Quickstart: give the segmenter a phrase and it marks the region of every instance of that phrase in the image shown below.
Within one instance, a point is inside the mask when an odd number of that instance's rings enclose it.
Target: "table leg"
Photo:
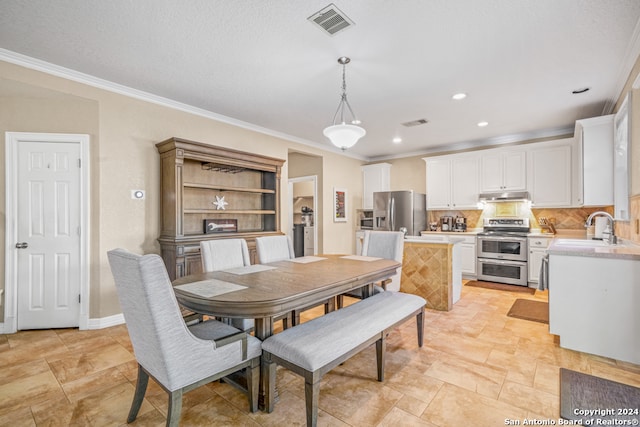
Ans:
[[[267,318],[255,318],[254,333],[256,337],[262,341],[272,335],[273,335],[273,317]],[[259,400],[258,401],[259,409],[265,410],[266,406],[265,396],[266,386],[266,375],[269,375],[261,369],[260,378]],[[274,398],[277,399],[277,389],[275,389],[275,380],[274,382]]]
[[[363,299],[366,298],[367,298],[373,295],[374,284],[372,283],[371,283],[362,287],[362,293]]]

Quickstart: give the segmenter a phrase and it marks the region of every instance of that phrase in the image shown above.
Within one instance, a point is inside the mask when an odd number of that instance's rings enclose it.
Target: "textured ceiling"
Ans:
[[[574,127],[574,120],[609,113],[638,54],[639,0],[401,0],[337,0],[333,1],[356,25],[331,37],[306,20],[309,16],[328,5],[330,1],[304,0],[230,0],[135,0],[0,0],[0,48],[199,108],[307,143],[330,147],[321,130],[331,122],[340,97],[341,69],[336,58],[345,55],[353,60],[347,67],[347,90],[350,103],[368,133],[349,153],[371,159],[425,153],[445,146],[458,147],[516,140],[533,136],[561,134]],[[407,129],[401,123],[424,118],[430,123]],[[463,101],[452,101],[452,94],[465,91],[469,96]],[[576,96],[570,91],[586,86],[592,90]],[[404,138],[401,144],[391,144],[394,135]],[[482,129],[475,124],[483,119],[490,123]]]

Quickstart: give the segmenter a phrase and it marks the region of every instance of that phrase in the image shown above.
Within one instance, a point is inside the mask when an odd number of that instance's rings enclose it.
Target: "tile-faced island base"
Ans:
[[[400,291],[421,296],[427,300],[427,308],[444,311],[449,311],[459,299],[462,285],[461,266],[461,255],[458,243],[441,243],[423,242],[418,239],[407,239],[404,244],[404,252]]]

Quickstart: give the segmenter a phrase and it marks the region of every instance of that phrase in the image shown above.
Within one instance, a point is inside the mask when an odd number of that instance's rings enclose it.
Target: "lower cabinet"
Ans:
[[[465,237],[463,242],[460,243],[461,255],[461,269],[462,273],[465,278],[471,277],[475,278],[477,274],[477,253],[476,240],[475,236],[471,237]]]
[[[539,282],[539,278],[542,260],[546,254],[546,250],[550,243],[553,237],[536,237],[528,237],[528,246],[529,250],[528,257],[528,282],[535,285]]]

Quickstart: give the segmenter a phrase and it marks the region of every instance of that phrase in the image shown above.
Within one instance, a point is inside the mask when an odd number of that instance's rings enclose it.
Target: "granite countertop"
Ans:
[[[636,260],[640,261],[640,245],[635,244],[627,240],[619,239],[617,245],[591,246],[585,246],[560,244],[558,240],[565,239],[579,239],[588,240],[585,234],[582,238],[578,237],[562,235],[556,235],[556,237],[547,249],[548,254],[559,255],[606,258]]]
[[[469,230],[465,232],[449,231],[421,231],[422,236],[423,235],[475,235],[482,231],[482,229],[469,229]]]

